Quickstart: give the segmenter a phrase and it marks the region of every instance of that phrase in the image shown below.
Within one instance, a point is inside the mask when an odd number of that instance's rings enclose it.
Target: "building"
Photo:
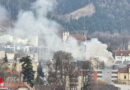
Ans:
[[[114,52],[113,50],[115,61],[119,61],[123,62],[126,61],[130,61],[130,50],[115,50]]]
[[[110,82],[115,81],[119,78],[117,77],[118,75],[118,70],[106,69],[101,69],[99,70],[95,70],[97,73],[97,79],[99,80],[106,81]]]
[[[0,60],[2,60],[5,56],[5,51],[0,51]]]
[[[4,83],[0,84],[0,90],[35,90],[29,86],[26,82],[2,82]]]
[[[127,67],[122,68],[121,67],[118,71],[118,83],[125,84],[130,84],[130,65],[125,66]]]
[[[83,86],[83,76],[82,72],[76,71],[74,72],[70,75],[65,75],[67,76],[66,79],[66,86],[65,90],[81,90],[81,89]]]
[[[130,41],[128,45],[128,50],[130,50]]]
[[[76,39],[79,44],[82,42],[86,41],[87,39],[86,35],[84,33],[82,34],[77,33],[79,34],[71,34],[68,32],[64,32],[63,35],[63,42],[66,42],[70,37],[75,39],[75,41]]]
[[[4,81],[7,82],[22,82],[23,80],[23,75],[19,72],[15,70],[7,69],[6,68],[3,72],[3,76],[2,76]]]
[[[21,72],[22,70],[22,63],[18,62],[17,61],[16,66],[14,62],[8,62],[8,66],[10,69],[14,69],[15,67],[16,71]],[[33,69],[35,72],[35,79],[37,75],[37,64],[36,63],[32,63]]]
[[[0,84],[0,90],[33,90],[33,88],[32,88],[25,82],[23,82],[23,75],[19,72],[15,70],[7,69],[5,69],[1,75],[2,77],[4,82]]]
[[[83,90],[81,89],[89,83],[92,83],[97,80],[97,73],[95,72],[90,73],[92,74],[91,77],[92,77],[90,82],[89,80],[91,78],[87,75],[86,71],[75,71],[71,72],[71,74],[66,73],[68,74],[64,76],[66,76],[66,86],[65,90]]]
[[[85,89],[83,90],[127,90],[125,89],[120,89],[114,85],[113,85],[109,83],[108,84],[106,80],[105,82],[100,80],[99,80],[95,82],[92,84],[92,85]]]

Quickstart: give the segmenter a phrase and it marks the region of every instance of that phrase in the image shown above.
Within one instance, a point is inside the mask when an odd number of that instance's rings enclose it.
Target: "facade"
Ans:
[[[118,79],[117,75],[118,77],[118,70],[106,69],[101,69],[99,70],[95,70],[97,73],[97,79],[100,80],[107,81],[111,82],[117,80]]]
[[[130,43],[128,46],[128,50],[130,50]]]
[[[19,72],[15,70],[7,69],[3,71],[3,78],[5,82],[19,82],[23,81],[23,77],[22,79],[23,75]]]
[[[23,80],[23,75],[19,72],[15,70],[7,69],[6,68],[3,72],[3,77],[2,77],[4,81],[4,82],[0,84],[0,90],[32,90],[34,89],[30,87],[26,82],[22,82]]]
[[[125,84],[129,84],[130,86],[130,65],[125,66],[127,67],[121,68],[119,69],[118,74],[118,83]]]
[[[92,71],[91,76],[90,78],[87,74],[86,71],[76,71],[72,72],[72,74],[66,75],[66,86],[65,90],[82,90],[84,87],[85,86],[88,84],[87,82],[88,82],[91,77],[91,79],[91,81],[89,83],[92,83],[96,81],[97,79],[97,72],[93,72]]]
[[[0,60],[2,60],[5,56],[5,51],[1,50],[3,51],[0,51]]]
[[[73,76],[73,78],[69,78],[69,76],[66,77],[66,86],[65,90],[81,90],[81,89],[83,86],[83,75],[81,75],[77,74],[77,76]]]
[[[19,72],[23,69],[22,68],[20,61],[21,58],[28,55],[28,57],[29,55],[32,61],[33,69],[35,72],[35,78],[37,75],[37,71],[38,61],[38,57],[37,48],[30,46],[22,46],[24,47],[20,46],[16,46],[18,47],[15,46],[15,52],[14,51],[13,52],[14,48],[12,50],[12,48],[9,44],[8,47],[4,47],[3,50],[0,51],[0,61],[3,62],[3,58],[4,58],[6,54],[8,61],[8,66],[10,69],[14,69]],[[2,47],[1,45],[0,49]]]
[[[115,50],[114,53],[115,61],[119,61],[123,62],[126,61],[130,61],[130,50]]]

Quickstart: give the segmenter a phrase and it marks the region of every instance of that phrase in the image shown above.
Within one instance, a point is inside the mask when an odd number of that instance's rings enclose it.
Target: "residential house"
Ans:
[[[26,82],[22,82],[23,80],[23,75],[19,72],[15,70],[7,69],[6,68],[3,72],[3,74],[1,74],[4,82],[0,84],[0,90],[32,90],[34,89],[30,87]]]
[[[86,71],[81,71],[77,70],[79,71],[73,71],[69,73],[64,74],[64,77],[66,77],[66,83],[65,87],[66,85],[65,90],[83,90],[81,89],[85,86],[83,85],[88,85],[86,84],[94,82],[97,80],[97,73],[92,71],[90,78]],[[88,83],[89,80],[87,79],[90,79],[91,77],[91,81],[89,82]]]
[[[22,82],[23,80],[23,75],[19,72],[15,70],[11,69],[5,69],[3,72],[3,76],[2,76],[4,81],[7,82]]]
[[[21,72],[22,70],[22,63],[18,62],[16,64],[11,62],[8,63],[10,69],[16,69],[16,71]],[[36,63],[32,63],[33,69],[35,72],[35,79],[37,75],[37,64]]]
[[[122,84],[130,84],[130,65],[125,66],[127,67],[122,68],[121,67],[118,71],[118,82]]]
[[[82,86],[83,88],[84,83],[83,79],[84,81],[83,77],[83,73],[79,71],[75,71],[70,74],[67,74],[66,77],[66,86],[65,90],[81,90]]]
[[[113,51],[114,53],[115,61],[122,61],[120,62],[126,61],[130,61],[130,50],[117,50]]]

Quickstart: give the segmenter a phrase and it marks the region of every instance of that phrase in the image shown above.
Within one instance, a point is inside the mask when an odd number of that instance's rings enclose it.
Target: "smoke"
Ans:
[[[9,27],[10,27],[10,23],[11,21],[9,17],[9,15],[6,9],[4,8],[2,8],[4,7],[0,5],[0,32],[6,32]]]
[[[82,42],[82,44],[78,44],[77,40],[74,38],[70,36],[67,41],[65,45],[64,44],[65,48],[64,46],[65,49],[63,49],[67,52],[71,53],[73,57],[77,60],[85,60],[85,50],[86,52],[85,48],[85,44],[84,43],[86,42]]]
[[[99,39],[91,39],[91,40],[86,42],[86,57],[87,59],[96,58],[100,61],[103,62],[101,61],[105,62],[106,65],[112,65],[114,60],[113,55],[112,57],[112,53],[107,50],[107,45],[102,43],[99,41],[97,40]]]
[[[6,10],[7,9],[4,9],[1,5],[0,7],[0,24],[8,19],[8,14]]]
[[[47,18],[48,13],[54,10],[56,4],[57,4],[55,0],[38,0],[34,3],[32,3],[31,9],[28,11],[20,11],[18,17],[17,21],[14,23],[14,27],[12,28],[13,32],[12,30],[13,37],[9,36],[10,37],[14,39],[14,40],[11,39],[10,41],[17,43],[22,43],[27,44],[28,41],[32,41],[34,44],[32,45],[37,45],[36,43],[40,44],[39,45],[39,48],[42,47],[48,50],[46,50],[41,51],[43,52],[43,56],[46,55],[46,59],[50,59],[53,57],[53,53],[57,51],[62,50],[68,52],[70,52],[75,59],[79,60],[88,59],[92,57],[98,57],[99,59],[100,60],[106,62],[110,60],[111,62],[113,59],[112,55],[111,53],[107,51],[107,46],[104,44],[95,39],[90,40],[92,41],[83,42],[80,46],[75,39],[71,37],[67,40],[66,45],[63,41],[61,37],[59,37],[58,33],[61,27],[61,26],[54,21]],[[6,14],[6,12],[3,8],[3,14]],[[85,42],[86,44],[86,50],[85,47]],[[88,51],[87,52],[87,53],[84,52]],[[38,40],[39,38],[39,42]]]
[[[56,1],[55,0],[51,1],[53,0],[38,0],[34,3],[32,3],[32,5],[31,10],[27,11],[20,11],[19,16],[18,14],[18,19],[14,24],[13,33],[15,37],[27,38],[31,40],[32,38],[37,37],[39,38],[39,42],[38,42],[40,47],[42,47],[47,48],[49,52],[48,53],[52,53],[56,51],[64,49],[63,48],[62,41],[57,34],[58,34],[58,31],[60,27],[60,25],[56,23],[57,22],[51,20],[47,18],[47,14],[54,9],[54,6],[52,5],[56,4]],[[48,56],[48,58],[52,58],[52,56]],[[34,43],[38,43],[36,42],[38,41],[34,42]],[[44,51],[43,50],[44,55],[46,52],[44,53]]]

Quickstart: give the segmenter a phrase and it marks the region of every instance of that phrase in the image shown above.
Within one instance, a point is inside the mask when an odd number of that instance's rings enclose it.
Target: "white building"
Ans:
[[[118,63],[118,62],[124,64],[122,63],[130,62],[130,50],[115,50],[114,53],[115,62]]]
[[[97,74],[97,79],[99,80],[108,81],[106,82],[111,82],[115,80],[117,80],[117,75],[118,77],[117,73],[118,75],[118,70],[106,69],[99,69],[101,70],[96,70]]]

